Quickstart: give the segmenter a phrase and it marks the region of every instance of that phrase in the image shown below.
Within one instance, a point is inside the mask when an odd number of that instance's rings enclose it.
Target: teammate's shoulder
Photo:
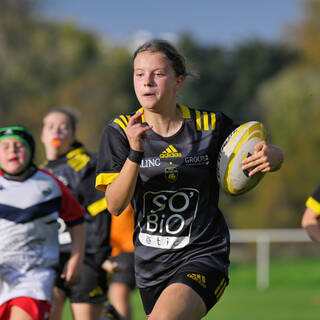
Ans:
[[[75,170],[75,171],[79,171],[86,167],[92,163],[94,163],[96,160],[94,156],[86,150],[82,143],[77,142],[71,150],[66,154],[67,164]]]
[[[182,112],[182,115],[184,119],[188,119],[195,124],[195,127],[197,131],[213,131],[216,129],[217,123],[218,123],[226,116],[220,111],[211,110],[203,108],[197,108],[185,106],[181,104],[178,104]]]

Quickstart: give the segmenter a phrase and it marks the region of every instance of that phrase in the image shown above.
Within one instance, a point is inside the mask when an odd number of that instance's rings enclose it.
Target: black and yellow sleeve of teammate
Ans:
[[[310,208],[312,210],[319,215],[320,215],[320,182],[317,187],[312,194],[307,200],[306,203],[306,207]]]

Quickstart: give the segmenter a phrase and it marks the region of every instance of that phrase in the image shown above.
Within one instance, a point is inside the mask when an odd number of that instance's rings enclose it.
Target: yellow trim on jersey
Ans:
[[[217,300],[220,298],[224,291],[227,285],[227,283],[226,281],[223,285],[223,286],[219,292],[216,296]]]
[[[90,157],[86,154],[80,154],[73,158],[67,161],[67,162],[75,171],[79,171],[86,166],[89,161],[90,161]]]
[[[99,190],[104,191],[106,190],[106,186],[112,182],[113,182],[115,178],[120,174],[118,173],[101,173],[96,177],[96,181],[95,188]]]
[[[222,279],[214,292],[215,295],[217,295],[221,288],[221,286],[222,288],[225,282],[225,280],[223,277]]]
[[[107,208],[107,203],[105,198],[102,198],[98,200],[87,206],[87,209],[89,213],[93,216],[95,216],[100,213],[106,210]]]
[[[75,156],[76,155],[80,154],[85,152],[85,149],[82,147],[78,147],[80,148],[77,148],[71,151],[66,154],[66,157],[69,159]]]
[[[314,197],[309,197],[306,202],[306,207],[310,208],[312,210],[317,214],[320,215],[320,203],[313,198]]]
[[[89,296],[92,297],[103,295],[103,291],[101,287],[99,286],[97,287],[89,293]]]
[[[215,129],[216,120],[216,116],[215,113],[211,112],[213,113],[210,113],[211,117],[211,126],[213,132]]]
[[[208,114],[207,112],[203,112],[204,129],[205,130],[209,130],[209,123]]]
[[[196,116],[196,129],[199,131],[201,131],[201,115],[199,110],[195,110]]]
[[[227,282],[224,277],[221,281],[215,290],[214,293],[216,297],[217,301],[220,298],[224,291],[227,285]]]
[[[141,117],[142,123],[145,123],[146,121],[143,113]],[[144,110],[142,106],[141,108],[136,111],[136,114]]]
[[[126,126],[121,120],[116,118],[117,119],[115,119],[112,121],[119,125],[122,129],[124,132],[126,128]]]
[[[210,130],[214,131],[215,129],[216,120],[216,116],[214,112],[210,112],[210,119],[207,111],[203,111],[195,110],[196,120],[196,129],[199,131],[203,130],[202,129],[206,131]],[[210,127],[210,120],[211,122],[211,130]]]
[[[90,157],[85,153],[85,149],[83,147],[79,147],[67,153],[66,158],[69,159],[67,162],[75,171],[79,171],[86,166],[89,161],[90,161]]]
[[[121,115],[119,116],[124,123],[126,127],[128,124],[128,119],[123,115]]]
[[[179,108],[180,108],[182,113],[182,117],[185,119],[190,119],[191,117],[190,111],[189,108],[181,104],[178,104]]]
[[[211,112],[195,110],[196,120],[196,130],[201,131],[203,126],[203,130],[207,131],[210,130],[210,121],[211,123],[211,130],[213,131],[215,130],[216,120],[216,116],[214,112]],[[126,128],[130,119],[130,115],[120,115],[120,116],[112,121],[116,123],[125,131]],[[181,110],[183,119],[191,119],[191,113],[189,108],[188,107],[181,104],[177,104],[177,105],[180,109]],[[141,121],[142,119],[142,124],[146,122],[144,114],[142,114]],[[144,110],[143,107],[142,107],[135,111],[136,114]]]

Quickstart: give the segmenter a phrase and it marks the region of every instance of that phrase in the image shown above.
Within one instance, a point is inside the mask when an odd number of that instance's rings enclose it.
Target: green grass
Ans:
[[[230,271],[230,283],[221,299],[213,309],[208,314],[204,319],[209,320],[314,320],[319,319],[320,299],[320,259],[301,259],[297,260],[279,260],[271,262],[270,271],[270,287],[263,291],[259,291],[256,287],[256,269],[254,264],[232,264]],[[136,289],[132,295],[133,315],[135,320],[141,320],[146,319],[142,307],[139,294]],[[64,320],[72,320],[71,316],[66,311]]]

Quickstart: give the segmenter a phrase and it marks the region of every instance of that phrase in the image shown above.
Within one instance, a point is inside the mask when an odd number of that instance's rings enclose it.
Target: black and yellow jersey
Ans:
[[[320,182],[313,192],[311,196],[309,196],[306,202],[306,207],[310,208],[312,210],[317,214],[320,215]]]
[[[216,165],[219,152],[222,144],[226,138],[236,127],[233,121],[221,112],[217,112],[192,109],[182,105],[178,105],[183,115],[183,125],[177,133],[169,137],[163,137],[150,130],[146,132],[145,151],[139,170],[139,175],[132,202],[135,214],[135,229],[134,233],[135,255],[135,266],[137,286],[143,288],[155,285],[168,279],[180,265],[187,261],[200,261],[219,270],[224,274],[228,275],[229,255],[229,231],[224,218],[218,207],[219,187],[216,175]],[[125,132],[130,115],[120,115],[108,123],[103,133],[101,141],[97,167],[96,188],[102,190],[117,177],[129,153],[129,145]],[[142,122],[146,123],[143,117]]]
[[[81,143],[75,142],[67,153],[55,160],[47,161],[40,167],[47,170],[53,174],[69,188],[71,192],[76,198],[85,210],[86,234],[86,243],[85,254],[93,257],[95,263],[100,266],[103,261],[110,255],[111,250],[109,242],[110,225],[111,217],[107,209],[106,201],[103,193],[95,189],[95,176],[97,159],[91,154],[87,152]],[[59,240],[62,252],[70,252],[71,246],[70,247],[71,240],[70,235],[66,226],[62,221],[60,221]]]

